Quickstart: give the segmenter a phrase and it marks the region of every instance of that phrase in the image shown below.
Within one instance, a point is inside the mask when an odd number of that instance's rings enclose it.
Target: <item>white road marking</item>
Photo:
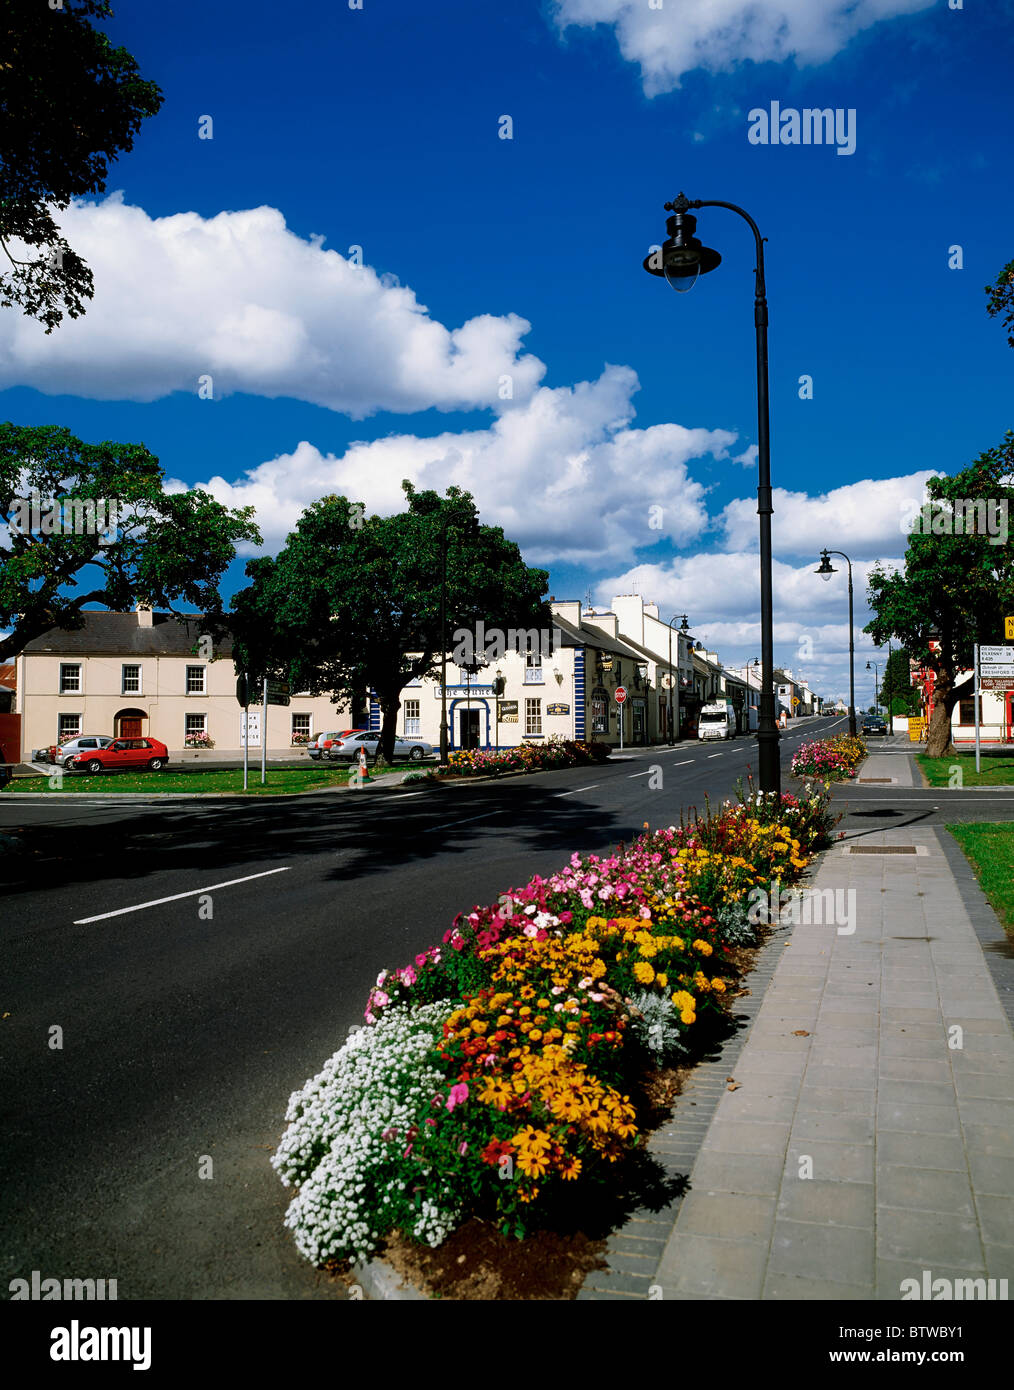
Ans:
[[[647,775],[651,775],[652,769],[647,770],[636,774],[628,774],[628,781],[630,779]]]
[[[562,793],[558,793],[559,796],[567,796],[598,787],[601,784],[591,784],[585,787],[574,789],[570,791]]]
[[[686,761],[677,762],[671,765],[674,766],[681,766],[690,765],[694,760],[684,760]]]
[[[433,827],[426,827],[421,833],[429,833],[463,824],[470,823],[477,820],[488,818],[495,815],[505,813],[507,807],[474,817]]]
[[[725,755],[721,752],[707,756],[709,759]]]
[[[288,871],[290,867],[286,866],[218,884],[189,891],[82,919],[76,919],[73,924],[78,925],[86,924],[146,909],[155,906],[189,897],[212,892],[228,887]]]

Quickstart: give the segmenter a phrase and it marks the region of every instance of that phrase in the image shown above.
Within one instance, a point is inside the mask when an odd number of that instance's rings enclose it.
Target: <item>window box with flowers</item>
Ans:
[[[306,731],[294,730],[291,735],[291,745],[299,747],[305,746],[309,744],[313,736],[310,732]]]
[[[196,749],[213,749],[215,746],[215,742],[206,731],[193,731],[185,733],[185,747]]]

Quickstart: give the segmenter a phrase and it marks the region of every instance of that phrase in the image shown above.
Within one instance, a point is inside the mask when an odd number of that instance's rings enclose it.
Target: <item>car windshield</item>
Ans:
[[[702,712],[700,717],[702,722],[709,723],[716,722],[725,722],[728,716],[723,712],[719,713],[715,712]]]

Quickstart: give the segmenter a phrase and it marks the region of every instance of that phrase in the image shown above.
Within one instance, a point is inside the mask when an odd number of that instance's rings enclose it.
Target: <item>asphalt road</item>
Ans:
[[[420,791],[380,788],[283,801],[182,803],[0,797],[0,834],[13,835],[22,852],[11,854],[0,930],[3,936],[0,1059],[5,1080],[0,1118],[2,1277],[117,1277],[120,1299],[317,1298],[335,1296],[332,1284],[298,1257],[282,1219],[289,1197],[269,1165],[290,1092],[316,1071],[361,1018],[366,996],[380,968],[400,966],[440,938],[456,913],[564,863],[574,850],[601,852],[641,831],[728,796],[756,756],[752,737],[726,743],[631,751],[607,764],[478,785],[463,783]],[[858,835],[886,824],[1012,817],[1014,796],[869,786],[849,788],[847,832]],[[782,742],[786,762],[803,736],[841,730],[844,721],[803,720]],[[50,1047],[53,1026],[62,1029],[62,1048]]]

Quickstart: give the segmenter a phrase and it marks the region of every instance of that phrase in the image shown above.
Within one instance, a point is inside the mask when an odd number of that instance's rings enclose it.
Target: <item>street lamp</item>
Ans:
[[[879,713],[879,667],[877,663],[872,663],[868,660],[866,667],[867,672],[873,668],[875,675],[875,707]]]
[[[688,211],[692,208],[719,207],[733,211],[746,221],[754,234],[756,253],[755,280],[755,319],[758,419],[758,507],[760,538],[760,583],[763,674],[757,734],[759,783],[762,791],[780,793],[779,737],[773,697],[773,619],[771,531],[772,499],[770,464],[767,324],[768,316],[764,269],[763,239],[755,222],[745,210],[731,203],[714,200],[688,200],[682,192],[672,203],[666,203],[668,240],[642,262],[646,272],[664,278],[679,293],[691,289],[699,277],[712,271],[721,263],[721,254],[703,245],[695,235],[697,219]]]
[[[830,565],[830,555],[837,555],[845,559],[848,565],[849,637],[850,684],[849,731],[851,737],[857,734],[855,710],[854,681],[854,645],[853,622],[853,590],[852,567],[849,557],[842,552],[824,549],[821,553],[821,565],[815,572],[827,582],[837,571]]]
[[[676,614],[669,620],[669,693],[668,710],[669,746],[674,746],[676,740],[673,735],[674,727],[673,698],[673,691],[675,684],[675,678],[673,674],[672,659],[672,625],[676,620]],[[684,635],[689,635],[688,617],[684,612],[681,616],[679,632]]]

